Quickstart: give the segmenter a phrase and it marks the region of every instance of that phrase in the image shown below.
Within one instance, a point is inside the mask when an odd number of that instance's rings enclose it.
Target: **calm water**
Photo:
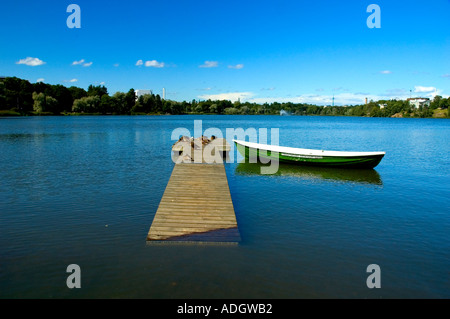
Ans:
[[[450,121],[433,119],[384,119],[337,117],[201,116],[164,116],[160,117],[37,117],[0,120],[0,298],[378,298],[450,298]],[[239,246],[146,245],[146,236],[173,168],[170,156],[172,130],[179,127],[194,128],[194,120],[203,119],[203,130],[210,127],[225,128],[280,128],[280,145],[336,150],[361,151],[386,151],[387,155],[374,171],[325,170],[283,166],[274,176],[260,175],[256,165],[232,163],[225,164],[242,240]],[[82,289],[69,290],[66,285],[68,264],[80,264]],[[381,269],[381,289],[369,289],[366,285],[368,264],[378,264]]]

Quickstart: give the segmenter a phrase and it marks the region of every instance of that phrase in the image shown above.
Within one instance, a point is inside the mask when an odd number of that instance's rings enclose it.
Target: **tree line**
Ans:
[[[247,115],[279,115],[281,111],[294,115],[364,116],[369,117],[389,117],[399,115],[406,117],[432,117],[435,109],[449,110],[450,99],[438,95],[431,101],[430,106],[416,108],[412,107],[408,101],[400,100],[389,100],[371,101],[366,104],[346,106],[321,106],[304,103],[280,103],[276,102],[262,104],[246,102],[233,102],[225,100],[187,101],[182,102],[163,99],[158,95],[148,94],[136,98],[136,93],[133,88],[126,92],[120,92],[110,95],[106,87],[102,85],[90,85],[87,90],[73,86],[69,87],[47,84],[42,82],[34,83],[15,77],[0,78],[0,115],[45,115],[78,114],[130,115],[139,114],[208,114]]]

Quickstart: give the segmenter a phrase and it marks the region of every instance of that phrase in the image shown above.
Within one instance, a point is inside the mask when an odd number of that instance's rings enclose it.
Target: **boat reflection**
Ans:
[[[279,164],[279,168],[276,173],[269,175],[265,175],[261,174],[261,167],[268,166],[260,163],[254,163],[242,162],[237,165],[236,172],[237,175],[252,175],[275,176],[284,176],[295,177],[308,180],[325,180],[337,182],[345,182],[363,184],[377,185],[382,186],[383,184],[382,180],[378,172],[373,169],[356,169],[319,167],[295,165],[281,162]]]

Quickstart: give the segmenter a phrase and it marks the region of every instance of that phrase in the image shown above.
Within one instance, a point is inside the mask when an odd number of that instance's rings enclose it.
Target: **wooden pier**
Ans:
[[[206,164],[186,163],[175,164],[175,165],[171,176],[150,228],[147,238],[147,242],[183,242],[236,244],[241,240],[224,165],[223,163]]]

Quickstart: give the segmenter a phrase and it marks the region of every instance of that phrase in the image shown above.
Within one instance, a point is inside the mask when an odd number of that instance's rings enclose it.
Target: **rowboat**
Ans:
[[[297,164],[308,165],[334,167],[359,168],[373,168],[378,165],[386,153],[384,152],[359,152],[333,151],[306,149],[269,145],[243,141],[238,140],[234,140],[238,150],[245,158],[272,160],[278,160],[281,162],[288,162]]]

